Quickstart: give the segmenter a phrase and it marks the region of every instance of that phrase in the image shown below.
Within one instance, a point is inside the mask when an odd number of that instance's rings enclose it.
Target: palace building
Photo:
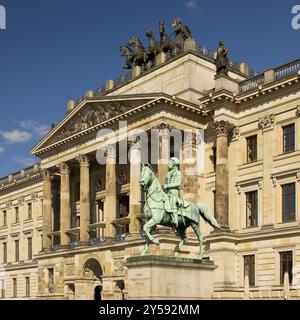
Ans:
[[[174,41],[176,49],[165,46],[146,63],[137,64],[138,48],[135,60],[127,60],[130,71],[126,72],[116,81],[108,80],[103,88],[86,92],[84,97],[76,101],[69,101],[66,116],[33,148],[32,153],[41,160],[34,166],[0,179],[0,299],[59,299],[63,300],[128,299],[127,258],[141,254],[145,243],[142,231],[144,195],[139,184],[141,164],[145,156],[141,149],[141,141],[137,138],[123,143],[125,138],[119,125],[121,121],[127,121],[128,131],[141,130],[148,133],[154,129],[159,132],[158,161],[153,166],[162,184],[168,171],[168,164],[163,160],[164,149],[169,148],[168,157],[176,155],[181,158],[186,147],[196,150],[199,146],[193,137],[185,140],[180,151],[173,143],[168,148],[173,130],[204,130],[204,138],[200,147],[204,170],[193,175],[185,174],[197,160],[194,151],[180,167],[184,177],[182,192],[186,200],[207,204],[222,227],[223,232],[216,232],[201,221],[201,230],[205,237],[205,256],[216,263],[213,299],[269,299],[300,298],[300,59],[256,74],[244,63],[240,64],[226,59],[227,53],[223,45],[223,64],[218,68],[218,57],[214,52],[196,43],[189,32],[185,37]],[[172,255],[173,248],[180,240],[168,228],[157,228],[156,235],[162,245],[151,247],[151,252],[158,255]],[[195,236],[190,232],[188,244],[183,247],[180,256],[195,257],[198,250]],[[128,147],[130,159],[136,159],[126,164],[119,164],[121,143]],[[99,164],[97,157],[99,150],[105,151],[106,163]],[[111,134],[115,135],[117,148],[112,148],[107,139]],[[103,140],[98,135],[100,130],[107,133]],[[151,149],[147,157],[150,164]],[[166,288],[161,288],[163,298]]]

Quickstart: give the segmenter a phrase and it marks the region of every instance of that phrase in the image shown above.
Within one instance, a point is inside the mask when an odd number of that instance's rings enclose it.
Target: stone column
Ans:
[[[87,242],[90,237],[89,233],[90,217],[90,170],[89,172],[90,164],[87,155],[79,155],[77,158],[80,164],[80,242]]]
[[[134,142],[130,143],[130,211],[129,215],[130,219],[130,235],[140,234],[140,224],[138,220],[138,216],[140,216],[142,212],[141,201],[141,188],[139,183],[141,172],[141,144],[139,140]]]
[[[240,216],[240,203],[239,205],[240,197],[240,190],[241,189],[237,190],[238,166],[242,163],[241,158],[242,153],[240,151],[242,146],[240,144],[240,130],[238,126],[233,129],[233,134],[230,149],[229,157],[228,157],[230,165],[229,170],[229,201],[230,205],[229,210],[229,214],[232,218],[231,223],[232,230],[237,230],[241,227]]]
[[[117,219],[117,190],[116,179],[117,181],[116,174],[116,151],[113,146],[109,146],[106,152],[106,196],[104,206],[104,218],[106,223],[105,236],[108,237],[115,237],[116,231],[112,224],[112,220],[113,221]]]
[[[166,124],[162,124],[156,128],[158,136],[159,142],[158,163],[158,178],[162,186],[165,184],[165,180],[168,173],[169,167],[168,169],[168,164],[170,156],[170,131],[174,129],[173,128]]]
[[[276,198],[275,193],[275,189],[271,177],[273,173],[273,159],[275,147],[277,141],[275,129],[275,119],[274,115],[270,115],[263,118],[259,120],[258,128],[262,131],[262,141],[263,152],[262,156],[263,162],[263,192],[262,190],[263,198],[263,212],[262,223],[264,228],[272,227],[275,221],[275,202]]]
[[[229,180],[228,157],[228,140],[229,130],[233,127],[230,123],[225,121],[222,121],[213,123],[213,128],[215,132],[216,138],[216,196],[216,209],[215,207],[216,214],[216,218],[220,225],[224,229],[229,229],[229,216],[228,212],[229,190]]]
[[[50,249],[52,245],[52,237],[49,235],[52,231],[52,199],[51,180],[51,176],[50,171],[46,170],[44,171],[43,172],[43,249],[44,251]]]
[[[60,230],[61,246],[65,246],[69,244],[69,238],[66,233],[67,231],[71,229],[71,217],[70,194],[70,170],[69,166],[65,163],[62,163],[57,166],[60,172],[61,178],[61,192],[60,215]]]

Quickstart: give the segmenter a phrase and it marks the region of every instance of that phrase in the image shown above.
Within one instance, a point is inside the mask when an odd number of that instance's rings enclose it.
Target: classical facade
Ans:
[[[182,49],[172,55],[162,50],[149,67],[133,65],[130,73],[115,81],[109,80],[103,88],[87,92],[83,98],[69,102],[66,116],[31,152],[42,160],[39,164],[0,180],[0,273],[1,288],[0,299],[126,299],[128,286],[126,259],[141,253],[145,241],[141,233],[143,222],[143,195],[139,183],[141,163],[145,161],[151,162],[151,148],[147,156],[141,150],[141,139],[136,137],[127,138],[119,124],[126,121],[128,133],[142,130],[150,135],[152,128],[159,132],[157,163],[153,165],[162,183],[169,168],[163,158],[174,155],[181,157],[187,144],[197,149],[195,139],[187,139],[180,150],[171,145],[169,154],[164,155],[173,130],[204,130],[204,138],[201,142],[201,157],[204,170],[192,175],[185,174],[196,161],[193,151],[188,162],[182,163],[181,168],[185,176],[182,192],[186,199],[207,204],[222,226],[223,232],[215,232],[203,223],[201,229],[205,236],[206,256],[216,263],[213,299],[267,299],[300,298],[300,81],[300,62],[296,61],[254,75],[247,65],[224,60],[229,65],[221,73],[216,72],[215,58],[212,52],[196,44],[192,37],[185,37]],[[160,247],[151,247],[152,253],[169,256],[178,240],[170,230],[161,227],[155,234],[161,241]],[[197,256],[197,243],[191,234],[189,243],[182,248],[181,256],[193,257]],[[121,164],[119,160],[123,146],[129,150],[129,163]],[[116,148],[109,142],[113,136]],[[103,155],[104,162],[99,161],[99,155]]]

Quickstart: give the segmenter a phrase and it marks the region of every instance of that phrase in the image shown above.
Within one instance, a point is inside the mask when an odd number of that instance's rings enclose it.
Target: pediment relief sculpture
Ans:
[[[135,107],[134,105],[130,105],[123,103],[115,102],[110,103],[100,104],[91,104],[87,105],[84,109],[80,111],[48,142],[51,144],[72,136],[84,131],[95,126],[126,112]]]

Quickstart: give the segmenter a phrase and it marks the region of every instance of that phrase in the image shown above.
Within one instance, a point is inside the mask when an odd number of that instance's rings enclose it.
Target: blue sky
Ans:
[[[226,0],[153,0],[149,1],[125,0],[103,1],[98,0],[0,0],[0,5],[5,6],[7,15],[7,30],[0,30],[0,177],[30,165],[37,160],[30,156],[29,151],[53,123],[57,123],[65,116],[67,100],[81,97],[87,90],[99,87],[108,79],[117,78],[124,62],[119,56],[119,46],[126,43],[133,35],[142,38],[146,44],[145,33],[148,27],[152,27],[155,31],[158,39],[158,21],[164,20],[169,27],[174,17],[181,17],[184,23],[190,26],[197,41],[210,48],[215,49],[219,40],[223,40],[230,51],[230,55],[233,60],[249,63],[256,70],[261,71],[269,67],[278,65],[300,57],[300,30],[296,31],[291,28],[292,7],[300,1],[278,0],[254,0],[250,1]]]

